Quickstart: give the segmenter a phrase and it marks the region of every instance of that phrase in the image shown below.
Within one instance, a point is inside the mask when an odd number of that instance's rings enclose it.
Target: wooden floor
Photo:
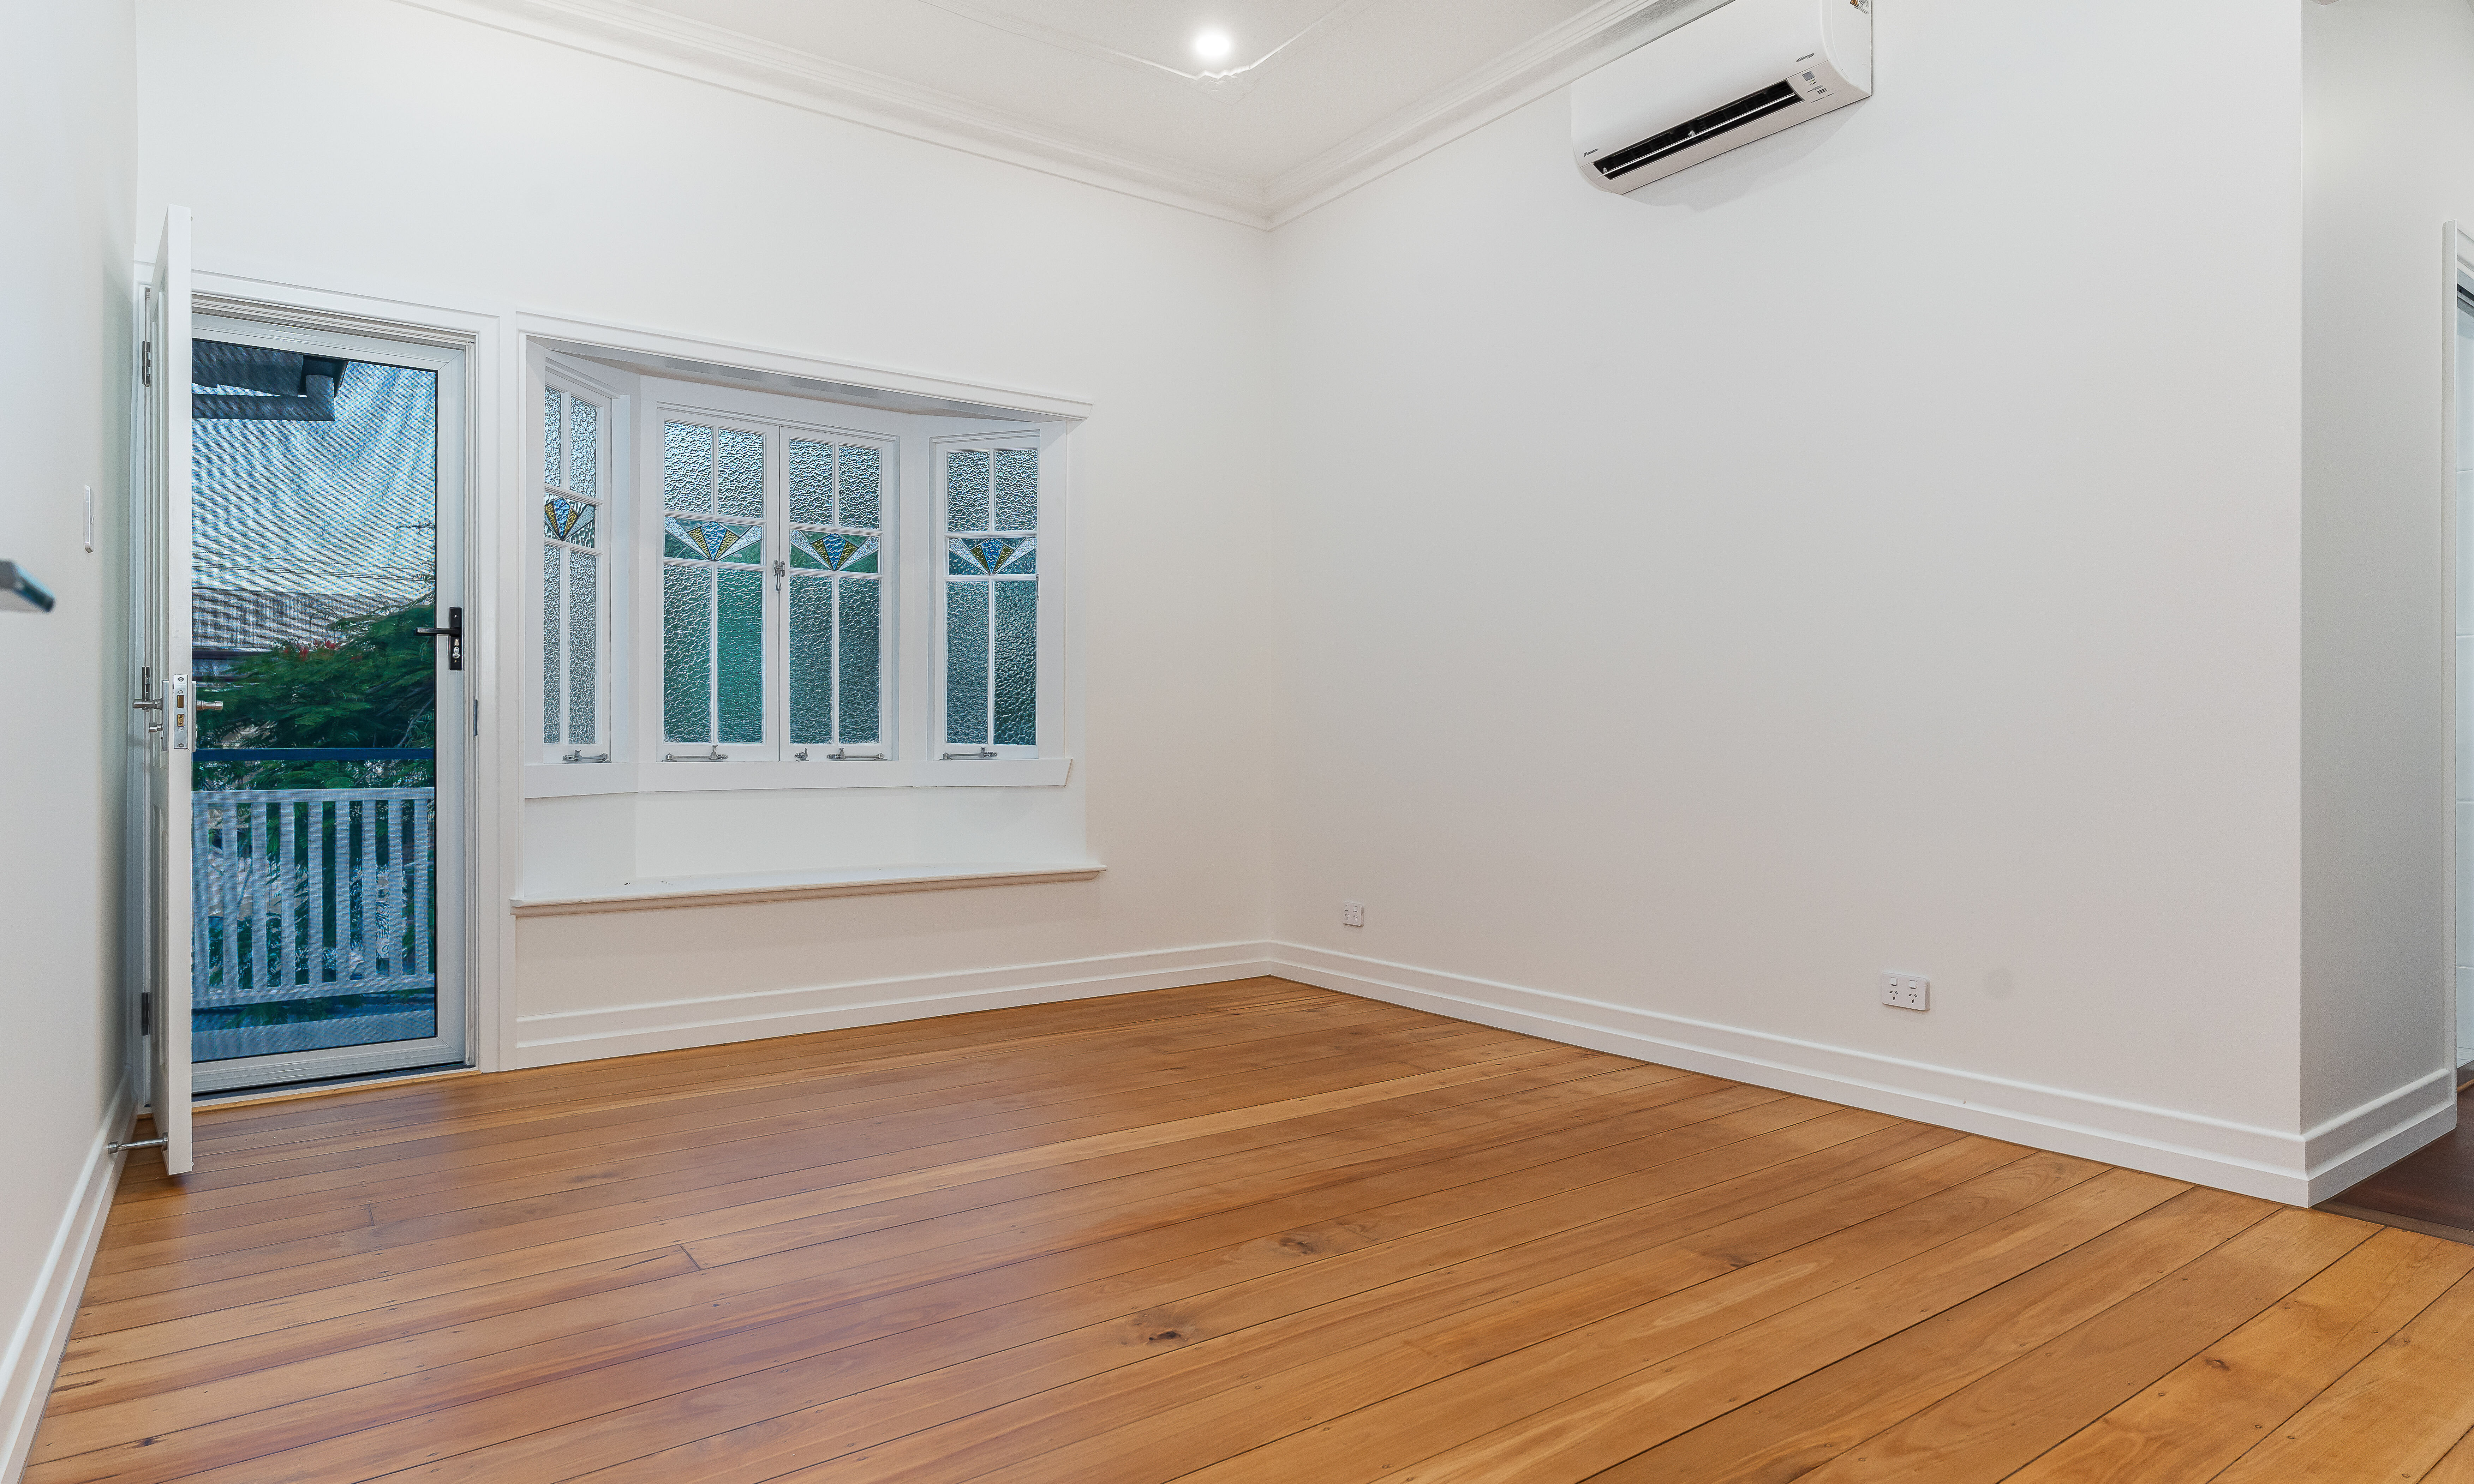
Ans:
[[[2459,1092],[2459,1126],[2405,1159],[2343,1192],[2329,1204],[2331,1208],[2426,1230],[2462,1241],[2474,1242],[2474,1088]]]
[[[202,1114],[197,1171],[176,1182],[131,1162],[28,1475],[33,1484],[374,1480],[725,1484],[729,1481],[1345,1481],[2365,1480],[2474,1481],[2474,1247],[1262,979],[378,1090]]]

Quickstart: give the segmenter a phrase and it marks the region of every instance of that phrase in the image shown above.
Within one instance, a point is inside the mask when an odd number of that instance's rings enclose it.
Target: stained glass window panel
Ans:
[[[544,457],[544,479],[546,484],[561,485],[561,433],[563,422],[563,394],[556,390],[546,388],[543,420]]]
[[[597,739],[597,651],[598,557],[581,551],[569,554],[569,587],[568,721],[566,741],[590,744]]]
[[[793,530],[790,541],[790,560],[792,567],[837,571],[876,572],[879,568],[879,539],[874,536]]]
[[[1008,538],[949,539],[948,575],[1031,575],[1036,571],[1035,538],[1014,537]]]
[[[840,481],[839,524],[850,527],[875,529],[881,524],[881,451],[870,447],[841,446],[838,451]]]
[[[543,547],[543,658],[544,742],[553,744],[560,741],[560,689],[558,683],[563,631],[561,595],[564,550],[553,545]]]
[[[668,558],[719,562],[754,565],[763,562],[763,527],[714,521],[684,520],[673,517],[665,520],[664,553]]]
[[[713,513],[713,429],[691,424],[667,422],[665,426],[664,485],[666,506],[669,509],[696,513]]]
[[[957,450],[947,456],[947,529],[954,531],[982,531],[988,529],[989,512],[990,453],[987,449]]]
[[[813,525],[833,524],[833,445],[794,438],[788,444],[789,511],[792,521]]]
[[[567,488],[576,494],[591,496],[597,495],[598,452],[597,405],[572,396],[570,400],[570,480]]]
[[[991,583],[967,582],[946,584],[947,654],[946,658],[946,741],[957,744],[979,745],[988,742],[988,592]]]
[[[716,620],[716,686],[720,716],[720,742],[760,744],[764,739],[763,618],[764,575],[759,571],[724,570],[716,573],[719,585]]]
[[[995,451],[996,530],[1029,530],[1036,527],[1038,518],[1038,451],[1034,448],[1013,448]]]
[[[840,705],[839,742],[866,743],[879,741],[879,700],[881,685],[880,583],[869,579],[844,579],[838,583],[840,643],[838,682]]]
[[[992,584],[994,603],[994,740],[997,745],[1028,746],[1036,744],[1035,680],[1037,583],[1031,582]]]
[[[724,428],[716,434],[719,467],[719,513],[728,515],[760,517],[765,514],[764,490],[764,435]]]
[[[664,704],[666,739],[680,742],[709,742],[713,740],[711,695],[713,622],[712,608],[714,571],[705,567],[664,565]]]
[[[545,535],[551,539],[587,546],[596,545],[597,507],[587,502],[552,495],[544,501]]]

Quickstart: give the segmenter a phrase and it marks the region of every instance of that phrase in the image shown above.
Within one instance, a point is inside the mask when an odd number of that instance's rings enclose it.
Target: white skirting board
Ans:
[[[2444,1066],[2300,1135],[1898,1059],[1286,943],[1265,945],[1270,972],[1364,997],[1948,1127],[2298,1206],[2321,1202],[2455,1127],[2454,1071]]]
[[[1028,1005],[1219,982],[1274,972],[1259,942],[1218,945],[713,997],[650,1002],[523,1017],[518,1019],[516,1066],[527,1067]]]
[[[107,1221],[124,1156],[110,1152],[107,1145],[126,1137],[135,1113],[133,1089],[124,1081],[92,1142],[78,1187],[62,1217],[25,1312],[18,1319],[0,1360],[0,1481],[12,1484],[20,1478]]]
[[[1397,1005],[1763,1086],[2296,1205],[2316,1204],[2455,1127],[2453,1073],[2443,1067],[2304,1133],[2275,1130],[1971,1072],[1288,943],[1254,941],[745,994],[641,1003],[521,1018],[518,1065],[532,1066],[1204,983],[1268,973]]]

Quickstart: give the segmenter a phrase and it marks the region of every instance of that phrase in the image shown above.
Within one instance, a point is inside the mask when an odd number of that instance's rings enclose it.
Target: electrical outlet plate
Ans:
[[[1929,978],[1924,975],[1883,970],[1880,976],[1880,998],[1883,1005],[1922,1012],[1929,1009]]]
[[[1341,920],[1344,926],[1363,927],[1365,910],[1362,903],[1353,901],[1343,901],[1341,909]]]

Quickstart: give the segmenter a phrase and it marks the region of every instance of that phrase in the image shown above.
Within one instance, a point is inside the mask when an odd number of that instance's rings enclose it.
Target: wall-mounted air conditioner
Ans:
[[[1749,142],[1871,96],[1871,0],[1731,0],[1723,6],[1579,79],[1570,89],[1576,155],[1590,179],[1606,190],[1626,193]]]

